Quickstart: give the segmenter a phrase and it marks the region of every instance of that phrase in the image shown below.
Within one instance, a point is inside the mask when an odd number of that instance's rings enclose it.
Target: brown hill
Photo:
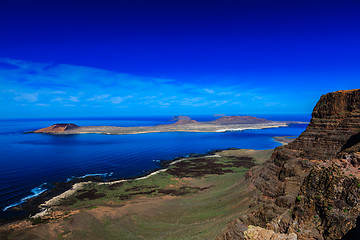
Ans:
[[[273,121],[254,117],[250,116],[224,116],[214,121],[213,122],[213,123],[220,124],[225,124],[223,125],[230,124],[249,124],[264,123],[268,123]]]
[[[71,123],[57,123],[59,124],[54,124],[48,127],[44,128],[34,131],[36,133],[58,133],[66,131],[66,130],[75,129],[79,127],[75,124]]]
[[[314,108],[311,121],[306,130],[293,142],[287,145],[276,148],[270,160],[259,166],[252,168],[247,174],[247,181],[250,193],[258,192],[253,197],[253,204],[249,205],[250,212],[229,223],[227,228],[218,239],[226,240],[235,239],[249,239],[245,237],[251,232],[252,236],[258,236],[251,239],[266,239],[259,236],[270,230],[278,234],[279,239],[340,239],[351,229],[356,227],[356,221],[360,219],[360,89],[355,90],[341,91],[326,94],[322,96]],[[346,239],[357,239],[358,236],[351,236]],[[247,227],[254,224],[260,228]]]
[[[174,124],[175,125],[179,125],[190,124],[199,123],[195,120],[187,119],[181,119],[176,122],[172,124]]]

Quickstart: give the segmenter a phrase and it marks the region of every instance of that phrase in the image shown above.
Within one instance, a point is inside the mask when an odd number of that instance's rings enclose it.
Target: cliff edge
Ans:
[[[349,90],[347,91],[339,91],[326,94],[322,96],[314,108],[311,121],[306,130],[293,142],[284,148],[294,152],[287,157],[298,157],[306,159],[325,160],[337,158],[339,153],[350,149],[350,148],[360,142],[360,138],[359,134],[360,130],[360,90]],[[287,154],[278,147],[277,152],[283,157]]]
[[[253,196],[253,202],[249,207],[249,213],[241,216],[237,219],[229,223],[223,234],[217,238],[222,240],[239,239],[314,239],[338,239],[347,238],[349,230],[360,227],[355,224],[360,215],[360,89],[353,90],[332,92],[322,96],[314,108],[311,121],[306,130],[293,142],[287,145],[276,148],[271,158],[263,164],[250,169],[246,176],[249,192],[256,192]],[[270,238],[258,237],[269,231],[272,233]],[[252,237],[248,236],[251,229]]]

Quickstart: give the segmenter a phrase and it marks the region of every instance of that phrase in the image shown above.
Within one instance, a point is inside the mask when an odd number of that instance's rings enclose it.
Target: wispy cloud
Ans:
[[[214,94],[216,92],[214,90],[206,88],[207,89],[204,89],[205,92],[210,94]]]
[[[48,107],[50,106],[50,104],[40,103],[36,103],[35,105],[37,106]]]
[[[92,97],[86,100],[93,101],[101,101],[108,98],[109,96],[110,98],[110,94],[104,94],[100,95],[95,95]]]
[[[75,102],[79,102],[79,97],[73,96],[69,96],[69,101]]]
[[[15,95],[14,100],[19,101],[24,101],[32,103],[33,102],[37,102],[38,100],[39,93],[35,92],[37,93],[16,93],[15,91]]]
[[[79,66],[64,64],[36,63],[10,59],[0,59],[0,62],[12,67],[0,67],[0,82],[2,103],[11,99],[19,104],[33,104],[39,106],[56,106],[58,110],[62,107],[76,107],[102,109],[111,112],[111,108],[118,107],[131,110],[136,113],[149,107],[156,108],[170,108],[174,111],[186,111],[195,113],[200,109],[208,109],[221,108],[224,112],[228,109],[233,109],[234,105],[241,106],[248,106],[244,102],[255,100],[259,105],[268,102],[276,103],[276,101],[269,101],[263,97],[264,93],[263,89],[244,87],[244,85],[222,85],[222,83],[212,84],[183,82],[168,78],[159,78],[139,76],[83,66]]]
[[[119,104],[123,102],[124,100],[124,98],[120,97],[114,97],[109,100],[114,104]]]

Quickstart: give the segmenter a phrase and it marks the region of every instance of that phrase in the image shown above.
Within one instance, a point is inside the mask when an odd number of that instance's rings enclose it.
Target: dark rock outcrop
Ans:
[[[262,165],[250,169],[246,176],[249,188],[252,192],[256,192],[253,203],[249,207],[249,214],[244,215],[229,223],[227,228],[219,239],[248,239],[244,233],[247,226],[254,225],[271,230],[279,234],[279,238],[285,234],[295,233],[298,239],[341,239],[348,231],[356,226],[356,221],[360,215],[360,89],[356,90],[340,91],[323,95],[313,110],[312,119],[306,130],[293,142],[287,145],[276,148],[271,158]]]
[[[248,124],[265,123],[269,123],[273,121],[254,117],[250,116],[224,116],[214,121],[213,122],[213,123],[220,124],[225,124],[223,125],[230,124]]]
[[[75,124],[71,123],[57,123],[59,124],[54,124],[48,127],[44,128],[34,131],[34,133],[60,133],[69,130],[79,128],[79,126]]]

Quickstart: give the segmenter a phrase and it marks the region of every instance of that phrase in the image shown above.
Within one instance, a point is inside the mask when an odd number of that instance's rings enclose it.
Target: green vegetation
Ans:
[[[44,220],[40,217],[36,217],[38,218],[30,218],[30,220],[32,224],[33,225],[37,225],[41,223],[47,222],[47,220]]]
[[[301,202],[302,200],[303,199],[299,196],[297,196],[296,199],[296,201]]]
[[[222,157],[200,157],[187,160],[171,166],[169,171],[159,173],[145,179],[122,182],[110,185],[89,184],[75,195],[67,199],[61,207],[65,211],[81,210],[80,212],[70,216],[57,223],[60,228],[69,233],[66,237],[72,239],[202,239],[213,239],[218,236],[227,223],[236,218],[243,212],[247,211],[251,193],[244,182],[243,176],[248,170],[247,166],[251,166],[255,163],[261,163],[270,157],[272,151],[235,150],[218,153]],[[250,156],[244,159],[244,155]]]

